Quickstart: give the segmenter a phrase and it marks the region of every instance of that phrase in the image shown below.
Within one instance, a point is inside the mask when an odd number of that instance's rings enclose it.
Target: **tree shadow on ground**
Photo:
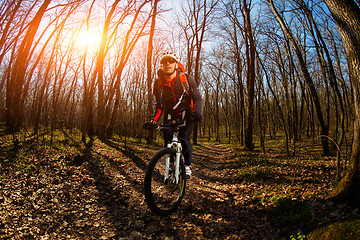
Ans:
[[[146,170],[147,164],[143,159],[139,156],[140,152],[137,153],[131,146],[127,146],[126,148],[121,147],[121,145],[115,141],[105,140],[102,142],[104,143],[111,147],[119,152],[123,153],[126,157],[128,157],[131,161],[137,165],[137,167],[144,171]]]
[[[82,238],[85,237],[98,238],[106,236],[111,237],[127,237],[130,235],[125,231],[131,222],[130,216],[134,214],[138,214],[129,204],[129,200],[131,197],[131,192],[121,184],[117,184],[116,176],[123,176],[125,180],[129,183],[129,187],[140,193],[142,192],[142,184],[140,183],[127,172],[124,166],[124,161],[115,161],[113,158],[103,154],[94,147],[94,139],[92,138],[84,145],[77,141],[65,132],[64,133],[67,138],[71,140],[71,144],[77,148],[81,154],[72,158],[80,158],[80,164],[75,164],[83,168],[85,165],[86,173],[92,181],[88,182],[84,181],[85,187],[89,187],[94,186],[98,192],[96,200],[97,204],[105,210],[101,215],[108,217],[107,225],[111,226],[106,234],[102,235],[89,219],[89,224],[85,232],[83,226],[77,227],[75,225],[75,232],[78,231],[77,236]],[[103,141],[116,151],[122,152],[122,150],[118,145]],[[84,213],[79,210],[78,214],[91,214],[90,209],[83,209]],[[141,163],[141,158],[136,158],[134,153],[132,156],[132,161]],[[114,175],[108,173],[114,171]],[[74,165],[74,160],[70,163]]]
[[[65,134],[67,141],[61,144],[67,145],[62,150],[77,149],[81,162],[63,160],[56,157],[56,149],[46,152],[52,156],[41,155],[41,160],[36,167],[42,169],[39,174],[35,171],[28,174],[15,174],[14,180],[17,184],[6,185],[3,180],[3,185],[8,187],[6,198],[12,198],[14,202],[6,202],[7,207],[14,203],[13,209],[24,208],[19,214],[19,222],[7,220],[3,225],[12,228],[14,232],[26,222],[39,229],[38,238],[46,231],[58,234],[59,238],[83,238],[96,239],[102,238],[114,239],[136,237],[144,239],[226,239],[289,239],[289,234],[295,234],[300,230],[310,228],[309,210],[313,215],[319,213],[312,204],[322,205],[320,197],[315,197],[310,201],[300,201],[302,192],[293,192],[292,186],[300,186],[301,180],[310,181],[293,169],[297,166],[286,161],[273,162],[269,161],[267,165],[257,156],[261,153],[233,155],[228,148],[220,145],[206,147],[202,146],[194,148],[193,177],[188,181],[184,200],[176,213],[166,217],[158,217],[151,213],[144,202],[143,189],[144,171],[150,158],[161,146],[156,147],[129,145],[125,149],[117,140],[100,141],[92,139],[85,145],[68,134]],[[303,167],[304,171],[316,170],[317,174],[307,177],[322,179],[307,183],[319,185],[326,175],[330,175],[328,169],[321,166]],[[280,191],[274,192],[280,184],[285,185],[291,196],[285,194]],[[37,225],[30,222],[29,218],[38,219]],[[273,204],[262,201],[272,198]],[[5,204],[5,198],[0,199],[0,204]],[[23,197],[12,192],[25,193]],[[31,152],[30,157],[39,157]],[[287,175],[285,169],[290,169]],[[294,176],[299,179],[293,181]]]
[[[110,219],[110,223],[116,230],[116,232],[109,236],[112,237],[117,236],[122,237],[126,237],[123,232],[123,226],[127,226],[129,224],[129,220],[125,217],[129,215],[127,200],[129,196],[124,193],[118,186],[114,185],[114,182],[105,171],[105,168],[102,161],[100,158],[106,159],[106,156],[102,156],[98,153],[95,153],[93,149],[93,140],[90,140],[86,145],[83,151],[83,156],[86,160],[88,162],[87,167],[89,174],[94,180],[94,184],[99,192],[97,201],[100,205],[104,206],[106,210],[106,214]],[[94,235],[91,237],[102,237]],[[121,174],[125,175],[125,172],[121,172]],[[107,159],[112,165],[111,160]]]
[[[251,194],[259,194],[263,185],[274,185],[278,184],[289,185],[294,184],[291,175],[277,171],[273,172],[265,171],[260,171],[260,174],[246,175],[234,175],[234,171],[239,171],[244,167],[238,160],[228,156],[223,156],[228,150],[206,148],[195,151],[193,164],[196,178],[189,181],[183,202],[177,212],[170,216],[161,218],[152,214],[143,203],[135,206],[143,197],[142,186],[143,174],[148,163],[141,151],[129,146],[125,149],[117,142],[110,140],[102,142],[108,146],[127,157],[128,160],[118,160],[94,151],[93,143],[89,142],[83,150],[83,155],[89,162],[87,169],[95,180],[95,185],[99,192],[98,202],[105,207],[111,223],[116,230],[114,237],[129,237],[129,232],[123,231],[134,231],[141,234],[144,239],[173,237],[177,239],[201,238],[208,239],[288,239],[290,235],[309,230],[313,223],[311,217],[313,211],[310,202],[289,199],[285,196],[281,196],[274,206],[264,206],[260,198]],[[245,156],[250,163],[248,167],[265,166],[259,160],[250,156]],[[111,177],[115,175],[120,175],[126,182],[125,186],[119,186]],[[130,173],[125,161],[133,163],[137,173]],[[283,166],[290,167],[290,165],[274,164],[274,169],[279,169]],[[114,174],[109,176],[109,171],[104,168],[103,161]],[[240,191],[233,191],[232,186],[243,187]],[[260,189],[251,189],[257,184]],[[229,171],[233,171],[231,174],[221,174]],[[136,223],[133,227],[130,222]],[[238,199],[243,196],[243,200]]]
[[[318,169],[318,173],[325,169],[335,171],[335,168],[328,169],[328,167],[318,166],[313,167],[299,168],[298,164],[293,164],[286,161],[269,161],[265,162],[259,158],[259,153],[233,157],[220,149],[198,148],[194,160],[195,174],[201,181],[211,183],[205,187],[202,187],[202,191],[197,190],[191,193],[193,199],[197,196],[195,203],[190,200],[187,207],[189,211],[206,212],[210,212],[212,217],[212,221],[216,222],[220,219],[224,219],[227,224],[223,225],[224,231],[232,228],[239,236],[243,235],[244,239],[269,239],[269,237],[276,239],[281,238],[288,239],[290,235],[303,234],[304,231],[310,231],[316,222],[313,218],[313,213],[321,211],[312,205],[322,205],[323,199],[311,200],[298,200],[301,195],[297,196],[301,192],[293,193],[298,197],[292,198],[283,193],[267,193],[268,186],[289,186],[300,186],[303,184],[308,184],[308,176],[303,180],[301,174],[305,171],[310,171]],[[267,194],[272,200],[272,205],[262,202],[266,197]],[[195,205],[200,201],[199,207],[189,207]],[[273,233],[274,235],[263,236],[264,232],[268,234]],[[241,201],[237,200],[241,196],[246,199]],[[320,183],[322,182],[313,180],[312,184]],[[211,225],[211,221],[207,221],[207,225]],[[252,237],[250,232],[256,233]],[[317,177],[316,174],[310,177]],[[265,232],[263,228],[267,228]]]

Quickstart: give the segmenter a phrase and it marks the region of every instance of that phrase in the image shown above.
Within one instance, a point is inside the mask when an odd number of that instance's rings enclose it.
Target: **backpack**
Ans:
[[[180,75],[179,75],[181,82],[181,84],[184,90],[188,95],[189,93],[189,88],[190,90],[189,84],[187,80],[186,74],[184,72],[180,72]]]
[[[182,71],[180,71],[180,75],[179,75],[182,87],[183,87],[183,93],[179,99],[178,102],[173,108],[175,110],[181,102],[182,98],[183,98],[185,93],[188,94],[190,89],[189,84],[187,80],[186,73]],[[191,98],[190,104],[190,108],[193,109],[194,107],[193,99]]]
[[[187,80],[185,67],[184,67],[182,63],[178,62],[178,67],[180,71],[180,77],[179,75],[181,82],[181,84],[183,88],[186,92],[188,95],[189,91],[189,84]]]

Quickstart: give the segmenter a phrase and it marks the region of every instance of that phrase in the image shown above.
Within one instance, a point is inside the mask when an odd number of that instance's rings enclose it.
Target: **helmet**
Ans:
[[[165,52],[167,53],[163,53],[160,59],[160,64],[163,64],[165,60],[173,59],[174,60],[177,62],[179,62],[176,55],[172,52]]]

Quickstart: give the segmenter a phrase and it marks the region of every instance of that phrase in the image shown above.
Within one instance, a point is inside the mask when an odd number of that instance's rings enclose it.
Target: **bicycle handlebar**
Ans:
[[[165,123],[162,124],[157,127],[156,129],[161,130],[178,128],[186,126],[186,121],[180,120],[172,120],[171,122]]]
[[[161,124],[157,126],[156,125],[155,123],[150,124],[150,122],[143,124],[143,128],[144,128],[147,130],[158,130],[173,129],[177,129],[181,127],[183,127],[190,123],[194,122],[198,122],[193,120],[187,121],[181,119],[177,119],[179,120],[173,120],[169,122]]]

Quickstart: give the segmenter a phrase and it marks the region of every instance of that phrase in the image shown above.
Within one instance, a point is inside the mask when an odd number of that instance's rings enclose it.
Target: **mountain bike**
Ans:
[[[161,216],[165,216],[175,212],[180,205],[185,193],[186,183],[186,177],[184,161],[184,157],[182,151],[182,146],[178,136],[180,128],[186,125],[186,121],[175,121],[171,123],[159,125],[156,129],[161,131],[170,130],[173,132],[172,140],[169,144],[154,155],[150,161],[145,173],[144,185],[145,201],[152,212]]]

